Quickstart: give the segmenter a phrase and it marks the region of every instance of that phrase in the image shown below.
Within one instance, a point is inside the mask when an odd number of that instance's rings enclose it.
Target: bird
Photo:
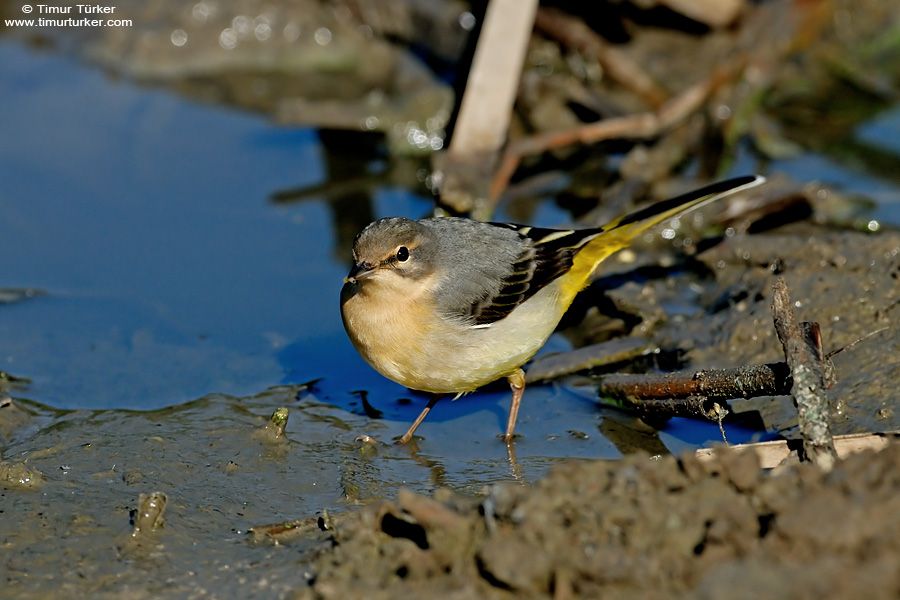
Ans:
[[[715,200],[764,183],[763,176],[749,175],[714,183],[614,219],[601,227],[584,229],[552,229],[509,223],[482,222],[460,217],[437,217],[414,220],[402,217],[386,217],[370,223],[354,239],[352,251],[353,265],[341,288],[340,303],[343,325],[354,347],[373,368],[387,378],[409,388],[434,394],[399,442],[407,444],[441,395],[455,394],[457,398],[501,378],[506,378],[513,393],[504,438],[508,446],[512,442],[525,384],[523,367],[547,341],[578,293],[588,285],[599,264],[653,226]]]

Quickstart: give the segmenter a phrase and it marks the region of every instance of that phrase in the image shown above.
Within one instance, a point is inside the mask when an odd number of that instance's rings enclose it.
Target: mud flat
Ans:
[[[431,497],[401,491],[397,499],[335,522],[331,538],[334,546],[320,552],[314,563],[311,585],[299,595],[305,598],[485,597],[748,598],[895,598],[900,592],[900,445],[894,444],[880,453],[855,453],[827,474],[806,463],[771,473],[761,471],[753,455],[723,451],[707,464],[690,455],[654,460],[639,454],[618,462],[578,462],[559,467],[533,487],[498,483],[477,499],[442,491]]]

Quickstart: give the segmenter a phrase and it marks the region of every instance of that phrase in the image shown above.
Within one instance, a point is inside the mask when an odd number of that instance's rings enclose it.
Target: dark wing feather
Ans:
[[[525,248],[512,266],[510,274],[504,279],[498,292],[492,296],[477,300],[471,307],[469,315],[476,325],[487,325],[500,320],[507,316],[517,307],[572,267],[574,256],[583,245],[600,233],[602,229],[574,230],[557,230],[502,223],[495,223],[492,225],[516,230],[526,243]]]
[[[763,183],[764,178],[757,176],[747,176],[716,183],[674,198],[657,203],[615,220],[601,228],[581,230],[559,230],[536,228],[511,224],[491,224],[500,227],[513,230],[519,235],[525,249],[521,253],[496,293],[480,299],[472,304],[468,316],[478,325],[487,325],[508,316],[514,309],[551,282],[571,269],[574,256],[590,241],[605,231],[618,230],[617,247],[622,247],[636,235],[657,223],[730,193]]]

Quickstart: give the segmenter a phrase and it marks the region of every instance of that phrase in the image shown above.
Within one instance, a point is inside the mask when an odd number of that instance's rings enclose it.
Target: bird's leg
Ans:
[[[440,396],[434,395],[420,414],[412,424],[404,435],[398,440],[400,444],[405,444],[409,442],[417,429],[424,420],[438,400]]]
[[[507,377],[512,391],[512,398],[504,441],[508,444],[512,441],[522,396],[525,388],[525,376],[524,371],[520,368]]]

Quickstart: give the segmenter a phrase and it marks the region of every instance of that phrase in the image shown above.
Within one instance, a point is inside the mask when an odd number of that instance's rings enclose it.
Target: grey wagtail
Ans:
[[[455,393],[457,397],[505,376],[513,392],[504,440],[511,442],[525,385],[523,365],[543,346],[576,296],[588,284],[597,266],[648,228],[721,197],[759,185],[765,179],[759,176],[746,176],[723,181],[650,206],[614,220],[600,228],[577,230],[558,230],[502,223],[488,223],[453,217],[412,220],[398,217],[384,218],[371,223],[358,234],[353,243],[353,266],[341,290],[341,308],[344,327],[357,350],[381,375],[412,389],[440,394]],[[435,395],[399,442],[407,443],[436,402]]]

